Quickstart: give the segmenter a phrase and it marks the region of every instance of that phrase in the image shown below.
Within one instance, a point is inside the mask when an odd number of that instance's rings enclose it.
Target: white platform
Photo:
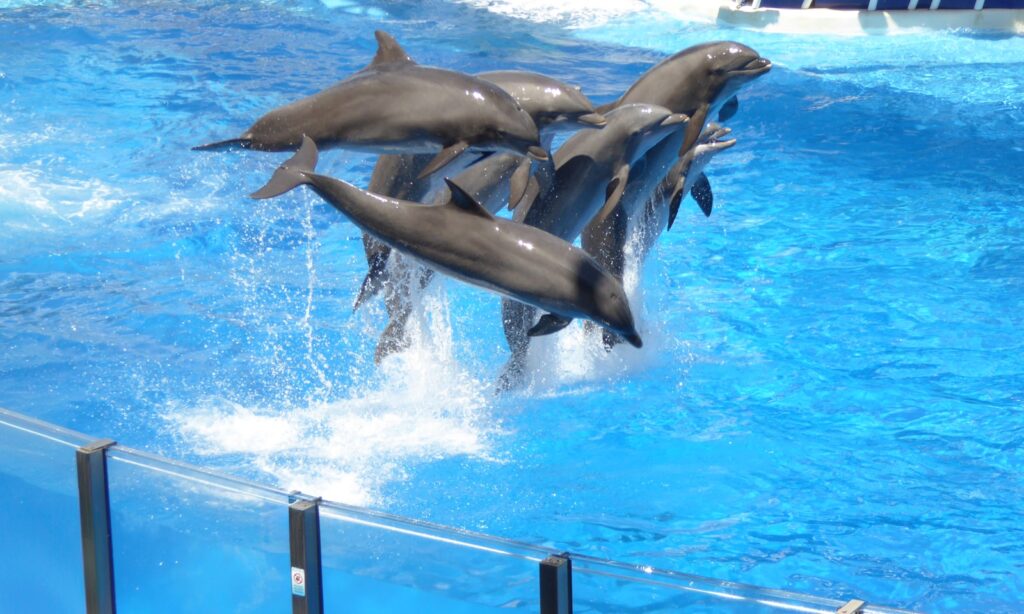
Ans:
[[[809,9],[737,8],[734,0],[656,0],[652,3],[659,8],[680,16],[717,22],[721,24],[788,33],[886,34],[919,30],[964,29],[1024,34],[1024,9],[948,10],[876,11]]]

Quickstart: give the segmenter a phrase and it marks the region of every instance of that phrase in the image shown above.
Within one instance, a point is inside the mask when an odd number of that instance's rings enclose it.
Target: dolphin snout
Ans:
[[[623,338],[633,346],[638,349],[642,348],[643,344],[642,340],[638,333],[634,330],[629,333],[630,334],[623,335]]]
[[[595,112],[593,113],[589,113],[582,115],[577,118],[578,122],[587,126],[600,127],[607,125],[608,121],[604,115]]]
[[[769,71],[772,67],[772,62],[766,58],[758,57],[752,60],[742,67],[739,72],[747,73],[753,75],[759,75]]]
[[[527,155],[533,160],[542,162],[548,160],[549,156],[548,152],[541,147],[537,146],[530,146],[527,150]]]

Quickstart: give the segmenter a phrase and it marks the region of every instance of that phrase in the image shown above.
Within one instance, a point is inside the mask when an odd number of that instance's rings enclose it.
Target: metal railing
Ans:
[[[627,605],[610,605],[598,587],[617,586],[640,590],[645,595],[655,595],[672,610],[697,605],[713,611],[782,611],[899,614],[901,610],[866,605],[862,600],[841,601],[723,581],[687,574],[578,555],[357,507],[328,502],[298,493],[291,493],[121,446],[108,439],[96,440],[76,432],[0,408],[0,436],[6,428],[74,449],[81,528],[82,565],[88,614],[112,614],[116,611],[115,562],[116,527],[112,532],[111,487],[107,469],[111,461],[146,472],[146,476],[169,476],[220,496],[224,501],[256,499],[276,503],[287,502],[289,572],[292,613],[319,614],[328,611],[346,611],[346,604],[325,601],[324,547],[331,559],[360,556],[373,563],[361,571],[367,582],[380,579],[426,592],[432,590],[453,592],[449,584],[390,569],[385,556],[407,557],[400,543],[381,538],[387,536],[416,545],[423,551],[438,545],[454,560],[457,552],[482,557],[479,563],[456,568],[456,575],[468,579],[484,577],[507,572],[493,562],[503,560],[536,565],[533,582],[510,576],[505,583],[516,596],[498,607],[526,606],[543,614],[571,614],[575,604],[589,611],[618,611]],[[324,520],[351,533],[349,541],[324,540],[320,527]],[[636,602],[650,597],[636,596],[634,591],[623,596],[632,607],[645,605]],[[475,587],[465,592],[469,599],[490,589]],[[372,531],[373,539],[360,541],[356,537],[363,531]],[[581,588],[575,602],[573,592],[574,578]],[[345,562],[336,562],[328,570],[347,567]],[[425,565],[419,566],[421,576],[427,573]]]

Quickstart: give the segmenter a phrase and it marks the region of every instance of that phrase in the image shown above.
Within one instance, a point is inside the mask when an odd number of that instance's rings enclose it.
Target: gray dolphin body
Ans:
[[[601,113],[626,104],[637,103],[660,105],[674,112],[688,115],[690,120],[680,154],[695,144],[705,125],[714,112],[724,112],[727,117],[736,112],[736,95],[746,84],[769,71],[772,66],[771,62],[746,45],[729,40],[695,45],[670,56],[647,71],[617,100],[598,108]]]
[[[493,83],[511,94],[534,121],[540,131],[542,147],[548,150],[557,131],[602,127],[607,119],[595,112],[592,103],[576,88],[542,74],[525,71],[496,71],[480,73],[477,77]],[[388,324],[380,338],[375,356],[377,362],[394,352],[406,348],[409,342],[405,327],[414,307],[410,290],[427,287],[432,276],[432,270],[409,266],[399,258],[391,262],[391,247],[365,233],[363,239],[369,270],[356,300],[356,308],[383,289],[389,316]],[[529,176],[529,158],[509,153],[496,153],[470,166],[455,176],[454,181],[493,214],[507,202],[521,198]],[[430,158],[423,155],[386,155],[380,157],[371,177],[369,191],[423,203],[430,198],[436,203],[446,202],[451,196],[447,187],[418,177]]]
[[[638,102],[662,105],[676,112],[685,113],[692,117],[684,136],[674,135],[650,149],[641,162],[635,165],[618,208],[603,219],[592,223],[583,233],[582,242],[585,249],[614,274],[622,276],[625,265],[625,246],[631,232],[638,231],[641,236],[641,262],[662,231],[672,226],[684,194],[690,192],[706,216],[711,214],[714,194],[703,170],[713,155],[731,146],[736,141],[720,141],[729,132],[712,125],[703,131],[705,122],[717,112],[720,119],[731,117],[737,110],[737,94],[748,84],[771,69],[771,62],[743,44],[727,41],[701,44],[683,50],[661,62],[643,74],[619,99],[599,108],[612,109],[619,105]],[[606,348],[617,342],[612,336],[604,334]]]
[[[645,186],[636,189],[650,194],[645,198],[626,194],[621,204],[608,216],[587,226],[581,237],[582,247],[611,273],[621,279],[625,271],[625,254],[628,241],[635,235],[638,239],[636,259],[642,263],[661,233],[672,225],[681,200],[686,194],[703,188],[700,183],[706,182],[704,170],[715,154],[734,146],[736,139],[722,140],[731,131],[712,123],[701,135],[696,145],[682,155],[652,191]],[[609,349],[621,341],[613,335],[603,330],[603,344]],[[704,211],[710,215],[710,208]]]
[[[377,30],[378,51],[370,65],[326,90],[273,110],[259,119],[238,138],[196,147],[201,150],[240,147],[265,151],[295,150],[305,134],[322,148],[342,148],[382,153],[431,153],[437,155],[419,172],[424,176],[437,170],[467,150],[490,152],[504,150],[530,155],[539,160],[548,159],[541,147],[537,127],[512,96],[492,83],[459,72],[417,65],[390,35]]]
[[[687,117],[658,106],[628,104],[606,113],[607,124],[601,131],[584,131],[572,136],[553,156],[553,174],[544,193],[529,193],[515,209],[515,220],[547,231],[567,241],[573,241],[594,217],[602,218],[616,208],[626,186],[632,165],[644,156],[650,147],[674,134],[682,134],[686,127]],[[499,389],[516,388],[522,383],[531,327],[536,311],[525,304],[502,300],[502,317],[505,335],[512,354],[499,379]],[[569,322],[542,319],[541,324],[555,332]]]
[[[494,217],[455,184],[449,182],[452,198],[444,205],[432,206],[380,196],[335,179],[314,173],[318,150],[312,140],[306,138],[297,154],[278,169],[267,185],[251,196],[258,199],[274,197],[301,185],[309,185],[325,200],[348,217],[363,230],[427,265],[466,282],[527,303],[549,313],[544,317],[560,320],[585,317],[613,330],[638,348],[641,344],[621,282],[601,269],[584,251],[546,232],[507,220]],[[545,334],[549,331],[539,326],[530,334]]]

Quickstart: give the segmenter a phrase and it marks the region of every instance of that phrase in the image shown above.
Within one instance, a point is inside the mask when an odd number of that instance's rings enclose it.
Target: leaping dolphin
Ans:
[[[670,56],[647,71],[618,99],[597,109],[602,113],[626,104],[641,103],[661,105],[676,113],[686,113],[691,119],[679,155],[694,145],[712,114],[717,111],[721,122],[735,114],[738,106],[736,95],[743,86],[770,70],[773,64],[748,46],[733,41],[722,41],[695,45]]]
[[[553,156],[553,178],[546,181],[531,183],[531,190],[516,208],[514,219],[549,232],[567,241],[573,241],[593,218],[602,219],[615,210],[626,187],[632,165],[643,157],[649,148],[674,134],[681,134],[686,128],[688,118],[682,114],[675,114],[660,106],[628,104],[606,113],[607,125],[599,131],[585,131],[574,134]],[[528,305],[502,300],[502,317],[505,336],[512,353],[499,379],[498,387],[502,390],[518,387],[523,378],[531,328],[536,313]],[[548,186],[543,195],[537,192],[545,182]]]
[[[594,106],[578,88],[542,74],[526,71],[511,70],[480,73],[476,77],[492,82],[511,94],[531,117],[540,131],[542,147],[548,151],[557,132],[585,128],[600,128],[608,122],[603,116],[594,112]],[[356,310],[371,297],[384,290],[389,322],[380,337],[375,356],[377,363],[391,353],[408,347],[406,324],[414,309],[410,291],[413,287],[426,288],[434,271],[420,267],[411,267],[399,260],[391,261],[389,246],[364,233],[363,241],[369,267],[355,303]],[[494,214],[507,202],[519,202],[525,191],[530,174],[530,159],[516,154],[497,153],[469,166],[455,177],[453,181]],[[371,192],[419,202],[445,203],[451,197],[446,186],[435,186],[436,182],[416,178],[431,157],[422,155],[386,155],[380,157],[373,171],[369,188]]]
[[[450,180],[451,200],[438,207],[384,197],[362,190],[346,182],[314,173],[318,152],[312,139],[305,137],[299,151],[276,171],[268,183],[251,196],[258,199],[275,197],[301,185],[308,185],[320,196],[363,230],[433,268],[471,284],[494,291],[548,312],[528,334],[539,335],[553,333],[575,318],[590,319],[620,335],[636,347],[642,346],[621,282],[600,268],[586,252],[544,231],[493,216]]]
[[[342,148],[382,153],[429,153],[437,155],[419,171],[421,178],[437,171],[467,150],[482,152],[511,151],[544,161],[549,156],[541,147],[537,127],[512,96],[492,83],[458,72],[416,64],[394,38],[378,30],[375,34],[379,46],[375,57],[367,67],[326,90],[273,110],[259,119],[239,137],[193,148],[203,150],[237,147],[267,151],[295,150],[301,143],[303,136],[308,136],[322,148]]]
[[[625,198],[612,214],[601,220],[592,222],[582,233],[580,245],[606,269],[621,280],[625,271],[625,253],[627,241],[633,236],[638,236],[637,260],[641,263],[665,228],[671,229],[682,199],[686,193],[694,194],[704,214],[710,217],[712,205],[710,190],[704,170],[714,155],[735,145],[736,139],[723,140],[731,131],[712,122],[701,136],[695,146],[682,155],[647,199]],[[603,341],[605,348],[610,349],[621,340],[603,330]]]

